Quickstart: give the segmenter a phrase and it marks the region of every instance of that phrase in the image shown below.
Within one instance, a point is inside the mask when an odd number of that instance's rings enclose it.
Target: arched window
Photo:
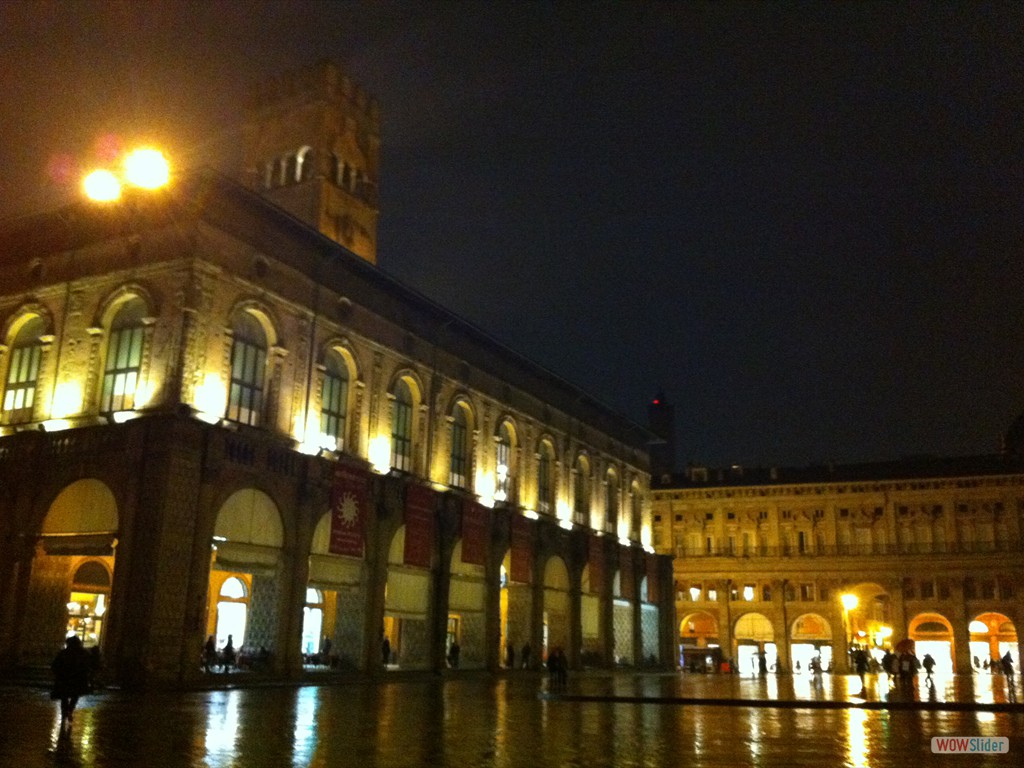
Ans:
[[[500,424],[497,436],[495,470],[496,482],[495,501],[514,501],[512,492],[513,484],[513,434],[511,425],[505,421]]]
[[[456,404],[452,413],[452,422],[449,485],[460,488],[467,488],[469,469],[469,434],[467,412],[465,406],[461,404]]]
[[[25,322],[15,337],[11,349],[3,401],[2,423],[7,424],[28,422],[32,420],[38,385],[43,344],[40,337],[45,333],[46,325],[43,318],[36,316]]]
[[[399,379],[395,385],[393,393],[394,398],[391,443],[391,466],[402,471],[411,472],[413,468],[413,448],[412,444],[413,426],[413,395],[408,382],[404,379]]]
[[[285,160],[284,184],[289,185],[298,181],[299,177],[299,162],[297,154],[290,153]]]
[[[266,335],[260,323],[250,313],[244,312],[239,314],[234,324],[231,357],[231,372],[229,398],[226,419],[240,423],[255,426],[259,424],[263,403],[263,396],[267,349]]]
[[[586,525],[589,519],[590,503],[590,469],[586,456],[581,455],[577,457],[575,468],[573,498],[574,522],[580,525]]]
[[[312,178],[314,169],[314,154],[309,146],[304,146],[298,152],[296,156],[296,161],[295,182],[303,182]]]
[[[606,519],[607,531],[617,535],[618,525],[619,495],[618,480],[614,470],[609,470],[606,479]]]
[[[554,451],[549,441],[545,440],[540,443],[538,458],[538,485],[537,512],[551,514],[554,510]]]
[[[638,483],[633,482],[630,491],[631,513],[631,533],[638,536],[642,526],[642,494]]]
[[[147,313],[146,305],[140,298],[134,297],[123,304],[117,312],[111,324],[101,396],[100,413],[108,413],[133,409],[140,376],[143,354],[144,330],[143,319]]]
[[[325,371],[321,403],[321,432],[325,438],[334,442],[334,450],[343,450],[348,404],[349,382],[348,366],[339,352],[332,350],[327,356],[325,362]]]

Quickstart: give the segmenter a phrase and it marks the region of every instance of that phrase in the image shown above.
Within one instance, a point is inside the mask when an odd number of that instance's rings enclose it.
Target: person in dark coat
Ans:
[[[79,637],[73,635],[66,640],[65,646],[56,656],[51,664],[54,680],[50,698],[60,700],[61,722],[61,732],[70,729],[74,712],[80,697],[90,692],[92,663],[89,653],[85,649]]]

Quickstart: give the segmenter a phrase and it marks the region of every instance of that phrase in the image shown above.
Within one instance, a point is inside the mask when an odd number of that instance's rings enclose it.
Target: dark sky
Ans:
[[[172,3],[140,3],[7,2],[0,9],[0,218],[37,210],[70,193],[60,182],[108,136],[159,141],[173,157],[226,162],[241,101],[255,81],[326,58],[334,59],[380,100],[384,117],[379,265],[638,422],[646,421],[646,402],[661,388],[678,409],[679,462],[793,465],[991,451],[1024,403],[1024,4],[828,4]]]

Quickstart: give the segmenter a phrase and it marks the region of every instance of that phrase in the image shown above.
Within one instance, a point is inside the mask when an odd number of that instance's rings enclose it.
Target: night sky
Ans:
[[[621,4],[171,3],[6,2],[0,7],[0,218],[51,206],[71,196],[73,171],[110,145],[107,136],[158,142],[179,165],[201,162],[230,167],[243,97],[256,81],[329,57],[380,100],[383,119],[379,266],[636,421],[646,423],[646,403],[660,389],[677,406],[679,463],[783,465],[889,459],[906,455],[990,452],[1024,403],[1024,4]]]

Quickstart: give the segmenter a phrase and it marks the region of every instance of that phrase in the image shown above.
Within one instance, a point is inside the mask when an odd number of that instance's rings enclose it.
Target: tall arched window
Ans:
[[[347,415],[349,384],[349,373],[347,363],[337,351],[332,350],[327,356],[325,362],[325,371],[321,403],[321,432],[324,437],[334,442],[334,450],[343,450]]]
[[[3,404],[2,423],[8,424],[32,421],[37,392],[43,344],[40,337],[45,333],[46,325],[43,318],[36,316],[25,322],[15,336],[10,353]]]
[[[589,519],[590,505],[590,469],[586,456],[580,455],[576,461],[574,477],[573,501],[574,521],[580,525],[586,525]]]
[[[631,514],[630,524],[631,526],[631,534],[639,536],[642,525],[642,495],[639,484],[635,482],[631,485],[630,492]]]
[[[461,404],[455,404],[451,416],[451,440],[449,485],[459,488],[466,488],[468,483],[469,463],[469,440],[468,421],[466,408]]]
[[[117,312],[111,324],[101,396],[100,408],[101,414],[134,409],[136,391],[138,387],[143,355],[144,330],[143,319],[147,313],[146,305],[140,298],[134,297],[123,304]]]
[[[617,535],[618,527],[619,495],[618,480],[614,470],[609,470],[606,479],[606,531]]]
[[[304,146],[297,152],[296,159],[296,163],[295,182],[301,182],[307,181],[312,178],[315,164],[315,155],[310,147]]]
[[[229,420],[253,426],[258,426],[262,410],[267,348],[266,334],[258,321],[250,313],[244,312],[239,314],[233,326],[233,335],[231,355],[231,372],[228,409],[225,417]]]
[[[495,470],[496,482],[495,501],[514,501],[512,490],[513,486],[513,434],[511,425],[505,421],[500,424],[497,436]]]
[[[413,468],[413,447],[412,443],[413,429],[413,395],[408,382],[404,379],[400,379],[395,385],[393,393],[394,398],[391,443],[391,466],[402,471],[411,472]]]
[[[554,510],[554,452],[550,442],[544,439],[539,446],[538,461],[538,485],[537,512],[551,514]]]

